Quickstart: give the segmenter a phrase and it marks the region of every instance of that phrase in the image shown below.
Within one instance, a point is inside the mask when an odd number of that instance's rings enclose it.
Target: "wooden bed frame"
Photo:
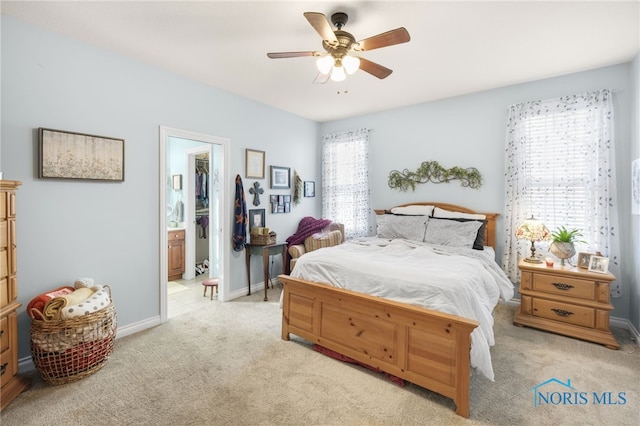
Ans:
[[[282,340],[289,340],[290,333],[418,385],[452,399],[456,406],[456,414],[469,418],[470,354],[470,334],[479,325],[477,321],[334,287],[327,284],[317,283],[280,275],[279,279],[283,284]],[[485,244],[495,248],[495,235],[497,214],[484,214],[487,218]],[[467,208],[450,204],[423,202],[417,202],[400,205],[433,205],[447,210],[468,213],[478,213]],[[383,214],[385,210],[376,210],[376,214]]]

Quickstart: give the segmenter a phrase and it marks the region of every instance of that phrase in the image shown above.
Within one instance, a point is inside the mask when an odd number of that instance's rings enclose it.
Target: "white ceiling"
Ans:
[[[2,13],[198,81],[319,122],[327,121],[495,88],[630,61],[639,50],[639,1],[528,1],[412,1],[287,1],[163,1],[65,1],[1,1]],[[347,12],[350,20],[343,29],[362,39],[403,26],[411,35],[411,42],[363,53],[364,57],[392,69],[394,73],[382,81],[360,70],[342,83],[311,84],[316,75],[315,58],[268,59],[266,52],[322,50],[321,39],[303,16],[304,11],[322,12],[328,17],[335,11]]]

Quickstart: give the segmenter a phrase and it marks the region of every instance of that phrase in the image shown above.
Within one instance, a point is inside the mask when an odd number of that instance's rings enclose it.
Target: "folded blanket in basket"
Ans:
[[[63,308],[69,305],[75,305],[85,300],[94,294],[94,290],[87,288],[80,288],[68,294],[61,295],[50,300],[45,305],[43,313],[45,320],[61,320],[61,312]]]
[[[74,281],[74,286],[76,289],[83,288],[90,288],[94,287],[94,279],[92,278],[79,278]]]
[[[69,286],[63,286],[51,291],[37,296],[30,301],[26,309],[28,314],[32,318],[34,318],[34,312],[32,312],[32,309],[36,309],[40,313],[44,312],[45,304],[56,297],[72,293],[74,290],[74,288]],[[42,319],[41,317],[36,319]]]
[[[90,290],[97,290],[87,298],[75,304],[68,305],[62,308],[60,317],[63,319],[71,318],[88,314],[98,311],[107,307],[111,300],[109,291],[101,286],[95,286]],[[75,291],[83,290],[82,289],[77,290]]]

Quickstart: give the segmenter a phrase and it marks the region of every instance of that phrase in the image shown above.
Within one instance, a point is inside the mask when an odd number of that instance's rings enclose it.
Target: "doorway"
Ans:
[[[229,292],[229,258],[224,254],[230,252],[230,238],[223,224],[229,223],[229,212],[223,207],[229,204],[230,191],[226,188],[224,182],[228,182],[229,158],[229,139],[161,126],[160,131],[160,296],[160,310],[161,322],[166,322],[169,316],[167,296],[168,276],[168,233],[176,230],[184,232],[184,271],[181,278],[192,279],[197,275],[196,265],[198,260],[197,245],[201,253],[205,245],[208,268],[203,272],[208,277],[219,278],[218,298],[221,302],[227,300]],[[198,165],[203,173],[203,158],[207,159],[206,186],[202,188],[203,176],[197,177]],[[197,215],[208,218],[206,226],[202,227],[203,219],[197,221]],[[195,197],[198,190],[199,203]],[[205,231],[206,239],[202,238]]]

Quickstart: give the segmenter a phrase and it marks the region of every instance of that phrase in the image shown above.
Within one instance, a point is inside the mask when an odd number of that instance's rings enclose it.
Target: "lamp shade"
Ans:
[[[345,80],[346,76],[344,69],[342,66],[334,66],[332,71],[331,74],[331,80],[336,81],[341,81]]]
[[[549,240],[551,239],[551,235],[548,229],[542,222],[538,220],[533,218],[529,218],[524,221],[516,230],[516,237],[519,239],[523,239],[531,241],[538,241]]]
[[[530,246],[531,253],[530,257],[523,259],[526,261],[532,263],[541,263],[541,261],[535,257],[535,246],[534,244],[536,241],[551,240],[551,235],[548,229],[542,222],[531,217],[531,218],[525,220],[516,230],[516,238],[531,241],[531,248]]]
[[[330,72],[334,64],[334,60],[332,56],[328,55],[324,56],[320,56],[316,61],[316,65],[319,72],[326,75]]]
[[[360,65],[360,60],[359,58],[347,55],[342,60],[342,64],[345,69],[346,73],[350,75],[356,72],[358,69]]]

